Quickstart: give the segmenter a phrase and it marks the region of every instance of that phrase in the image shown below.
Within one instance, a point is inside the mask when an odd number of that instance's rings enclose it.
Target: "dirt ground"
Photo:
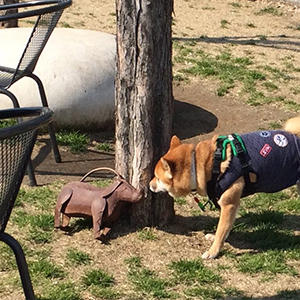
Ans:
[[[229,97],[221,98],[212,93],[208,93],[204,83],[195,83],[192,85],[174,87],[175,109],[175,114],[174,133],[180,138],[187,142],[195,143],[200,140],[208,138],[215,134],[223,134],[235,132],[239,133],[252,131],[262,128],[268,128],[270,122],[276,120],[282,121],[287,119],[293,113],[285,112],[273,107],[266,109],[248,106]],[[114,168],[114,154],[101,152],[94,149],[90,149],[86,152],[78,154],[73,154],[64,147],[60,147],[60,151],[62,158],[62,162],[57,164],[54,160],[53,154],[50,150],[50,142],[46,135],[38,140],[37,150],[33,158],[33,162],[38,185],[48,184],[54,181],[62,179],[66,181],[77,180],[90,170],[96,167],[109,167]],[[105,139],[113,142],[113,131],[104,133]],[[99,139],[92,134],[92,138],[98,141],[103,141],[103,136]],[[27,175],[24,179],[24,183],[28,183]]]
[[[300,66],[299,42],[300,34],[295,28],[300,25],[300,11],[296,6],[277,1],[267,1],[261,0],[253,1],[241,0],[236,2],[242,6],[238,9],[231,5],[232,1],[210,0],[175,0],[173,34],[174,38],[199,41],[199,36],[205,36],[200,43],[203,49],[215,53],[227,47],[232,47],[233,56],[251,51],[251,55],[257,57],[257,61],[276,65],[281,57],[292,55],[296,66]],[[263,128],[270,128],[270,123],[275,122],[283,123],[288,118],[295,115],[296,111],[290,111],[271,105],[253,107],[245,104],[237,89],[222,97],[218,97],[215,92],[216,82],[209,79],[192,78],[190,82],[178,85],[174,83],[175,113],[174,133],[187,142],[196,142],[203,139],[208,138],[217,133],[247,132]],[[196,232],[197,228],[201,228],[201,223],[208,220],[209,216],[197,217],[197,222],[194,217],[177,216],[177,227],[170,228],[170,232],[155,231],[160,240],[146,245],[152,249],[150,254],[141,241],[137,241],[132,234],[126,232],[126,238],[120,233],[121,237],[112,241],[112,246],[107,248],[98,247],[94,254],[100,257],[117,257],[116,261],[103,260],[102,264],[108,264],[113,270],[124,259],[123,250],[127,254],[142,253],[146,264],[159,271],[164,262],[161,256],[167,254],[168,258],[179,257],[184,252],[187,257],[191,258],[198,257],[208,246],[203,237],[203,232]],[[90,149],[87,153],[73,154],[61,147],[62,163],[56,165],[49,147],[49,140],[44,138],[38,140],[38,150],[33,158],[38,185],[47,184],[62,179],[67,182],[79,178],[93,168],[103,166],[114,167],[114,155]],[[115,14],[114,1],[106,0],[100,2],[89,0],[82,1],[74,0],[72,6],[63,15],[60,26],[98,30],[115,34]],[[275,294],[276,290],[272,282],[265,283],[262,291],[260,284],[255,278],[250,282],[249,277],[239,276],[240,278],[228,277],[228,284],[234,283],[237,288],[247,291],[255,297],[270,296]],[[66,246],[72,238],[74,243],[78,243],[82,248],[94,248],[94,244],[87,244],[83,232],[71,237],[61,235]],[[255,14],[258,10],[271,6],[276,7],[283,14],[279,16],[264,15],[263,17]],[[280,283],[282,288],[298,289],[297,279],[292,279],[282,276]],[[101,132],[101,136],[113,141],[113,132]],[[289,95],[291,88],[282,84],[281,93]],[[220,22],[226,19],[230,23],[226,28],[221,28]],[[255,23],[255,28],[250,29],[245,24]],[[121,282],[124,274],[120,273],[116,281]],[[261,39],[257,36],[267,36],[266,40]],[[161,261],[153,261],[157,257],[161,257]],[[24,184],[28,183],[27,175],[24,180]],[[217,263],[224,262],[222,257]],[[296,96],[295,101],[300,101]],[[231,272],[226,269],[225,273]],[[297,82],[297,73],[295,77]]]
[[[173,34],[174,39],[196,40],[200,37],[206,37],[201,43],[202,50],[209,50],[211,54],[230,47],[234,56],[252,52],[251,55],[257,57],[257,64],[261,60],[274,66],[281,57],[288,55],[293,56],[294,64],[300,66],[299,43],[300,32],[294,29],[300,24],[299,8],[282,1],[266,1],[262,0],[254,1],[238,1],[239,7],[235,7],[231,1],[219,1],[175,0]],[[215,87],[217,82],[207,79],[192,78],[189,83],[179,85],[174,83],[175,115],[174,134],[188,142],[194,142],[211,136],[216,133],[246,132],[268,127],[271,122],[282,122],[296,113],[282,110],[275,106],[255,107],[245,105],[236,89],[223,97],[216,96]],[[77,178],[96,166],[114,166],[114,158],[112,154],[101,153],[93,150],[83,154],[74,155],[62,149],[62,163],[58,164],[54,163],[52,154],[49,150],[49,140],[40,139],[41,150],[34,159],[37,178],[39,184],[45,184],[61,178],[68,180]],[[116,26],[114,1],[108,0],[101,1],[101,5],[91,0],[82,1],[74,0],[72,6],[65,11],[61,20],[59,26],[97,30],[115,34]],[[280,16],[268,15],[259,16],[256,12],[267,7],[275,7],[282,15]],[[281,94],[291,94],[290,89],[283,84],[281,88]],[[109,139],[113,141],[113,132],[103,132]],[[220,24],[222,20],[227,20],[228,24],[224,29]],[[251,31],[246,24],[255,24]],[[260,36],[267,36],[266,40],[256,38]],[[249,43],[252,39],[256,43]],[[173,69],[176,73],[176,64]],[[300,102],[299,98],[293,99]],[[24,183],[28,182],[25,177]]]

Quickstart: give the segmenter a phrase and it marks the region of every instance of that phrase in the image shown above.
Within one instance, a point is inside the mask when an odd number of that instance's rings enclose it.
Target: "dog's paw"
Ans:
[[[213,242],[215,239],[215,235],[213,234],[206,234],[205,237],[206,240]]]
[[[211,259],[213,259],[217,257],[219,253],[220,252],[214,252],[210,250],[206,251],[202,256],[202,259],[206,260]]]

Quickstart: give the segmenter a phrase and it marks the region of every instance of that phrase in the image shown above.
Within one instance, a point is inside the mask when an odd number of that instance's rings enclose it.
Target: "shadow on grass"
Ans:
[[[236,221],[227,241],[231,245],[235,248],[240,249],[251,249],[255,251],[278,250],[291,250],[300,248],[300,235],[294,235],[293,230],[297,230],[299,225],[295,228],[291,228],[290,222],[283,222],[282,224],[274,225],[268,223],[258,224],[254,222],[247,222],[246,217],[240,217]],[[158,227],[158,229],[172,234],[176,234],[188,236],[192,236],[192,233],[196,231],[207,233],[214,233],[218,222],[219,218],[205,215],[195,216],[186,216],[176,215],[172,223]],[[109,245],[109,241],[124,236],[142,229],[141,227],[131,225],[128,216],[123,216],[113,225],[111,231],[104,242]],[[92,219],[90,218],[83,219],[79,218],[72,221],[69,226],[64,230],[68,235],[72,235],[83,230],[92,228]],[[292,224],[300,224],[300,216],[294,215],[290,215],[285,218],[293,219]]]
[[[285,250],[300,249],[300,235],[295,235],[294,232],[299,230],[300,216],[296,215],[285,215],[283,219],[282,223],[258,222],[248,222],[246,217],[239,218],[235,223],[234,228],[229,236],[228,241],[233,247],[242,249],[267,250]]]
[[[197,38],[175,37],[174,36],[173,41],[194,42],[198,42],[214,44],[222,44],[245,45],[251,45],[259,47],[264,47],[277,49],[284,50],[282,49],[298,52],[300,51],[300,42],[298,36],[293,36],[280,35],[276,36],[264,36],[263,38],[260,36],[233,36],[215,37],[211,37],[205,36]]]
[[[248,297],[244,296],[232,297],[228,298],[226,297],[221,299],[240,300],[286,300],[290,299],[293,300],[300,299],[300,290],[284,290],[277,293],[279,294],[276,295],[264,297]]]
[[[176,215],[172,223],[162,226],[158,227],[158,229],[172,234],[178,234],[182,235],[191,236],[192,232],[199,231],[213,231],[216,226],[218,219],[213,217],[207,216],[191,216],[185,217],[178,215]],[[111,232],[109,234],[105,243],[109,243],[109,241],[129,234],[143,229],[143,227],[131,225],[128,216],[123,216],[113,224]],[[92,230],[92,218],[72,218],[69,226],[63,229],[62,229],[66,234],[71,236],[83,230]],[[92,231],[90,235],[93,235]]]
[[[245,217],[241,217],[237,219],[227,241],[232,246],[239,249],[251,249],[255,251],[259,250],[263,251],[270,250],[291,250],[300,248],[300,235],[296,235],[293,233],[299,229],[300,220],[300,216],[296,215],[285,215],[282,223],[278,224],[263,223],[247,222]],[[216,229],[219,218],[205,215],[195,216],[184,216],[176,215],[173,223],[159,228],[161,230],[174,234],[179,234],[189,236],[191,236],[192,232],[199,231],[214,233]],[[297,226],[293,227],[293,224],[298,224]]]
[[[67,234],[71,236],[78,232],[79,232],[86,229],[90,229],[93,227],[92,218],[76,218],[78,219],[73,218],[68,226],[64,228],[60,228],[60,230],[64,231]]]

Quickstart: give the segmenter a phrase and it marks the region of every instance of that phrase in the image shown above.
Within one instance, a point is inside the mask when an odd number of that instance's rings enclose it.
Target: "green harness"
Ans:
[[[217,147],[214,156],[212,172],[212,176],[211,180],[207,184],[207,192],[209,200],[203,205],[197,198],[194,198],[201,210],[205,211],[205,207],[209,204],[211,208],[214,206],[219,209],[220,207],[218,203],[219,198],[218,193],[218,181],[220,177],[220,168],[221,162],[226,160],[226,153],[227,145],[229,144],[231,148],[233,156],[238,157],[241,163],[243,172],[244,180],[245,178],[246,187],[250,184],[249,171],[249,159],[246,148],[242,139],[239,135],[235,134],[231,134],[226,136],[218,136],[216,143]]]

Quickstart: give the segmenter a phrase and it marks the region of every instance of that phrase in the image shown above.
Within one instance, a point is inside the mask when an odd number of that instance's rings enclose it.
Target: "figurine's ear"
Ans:
[[[171,138],[170,147],[170,149],[174,148],[180,145],[181,143],[180,139],[175,135]]]

